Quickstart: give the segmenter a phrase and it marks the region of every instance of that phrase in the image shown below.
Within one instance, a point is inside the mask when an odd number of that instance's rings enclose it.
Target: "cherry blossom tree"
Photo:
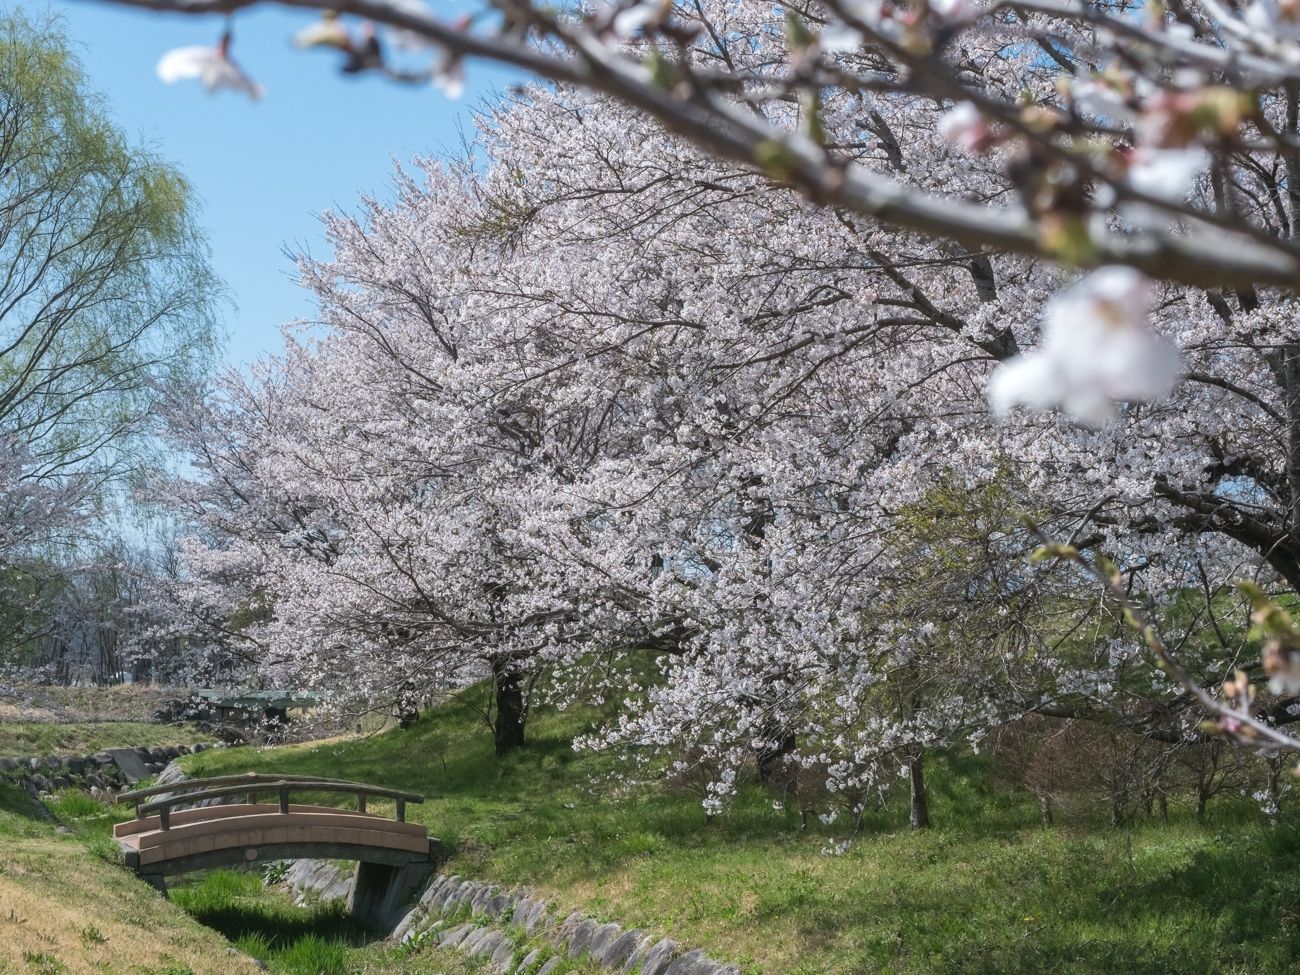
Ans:
[[[726,799],[725,775],[758,753],[761,767],[789,758],[833,768],[838,789],[862,789],[902,755],[922,796],[919,749],[945,745],[1040,703],[1038,695],[994,689],[983,658],[908,634],[928,626],[922,602],[890,595],[923,571],[904,551],[896,516],[923,506],[948,471],[917,422],[957,395],[967,415],[955,422],[986,449],[989,428],[979,376],[1017,346],[1011,332],[977,330],[938,305],[876,248],[853,252],[855,228],[645,130],[629,138],[633,117],[610,119],[586,96],[535,92],[483,118],[487,170],[422,163],[422,181],[401,177],[396,204],[365,203],[363,217],[330,219],[335,258],[302,265],[330,330],[327,340],[291,349],[251,382],[231,376],[214,413],[184,405],[176,424],[207,479],[165,493],[188,500],[212,544],[196,554],[192,585],[217,630],[266,591],[273,616],[246,634],[268,645],[262,663],[298,662],[307,678],[388,699],[409,682],[444,680],[470,662],[540,674],[558,699],[629,694],[630,711],[591,743],[706,755],[719,769],[717,804]],[[973,297],[981,281],[969,254],[935,255],[941,285]],[[662,682],[628,687],[629,667],[657,653]],[[1023,539],[1002,554],[1017,567],[1028,550]],[[539,153],[560,129],[569,152]]]
[[[816,765],[843,791],[862,792],[890,761],[912,776],[914,820],[924,821],[920,755],[1028,712],[1085,715],[1140,690],[1154,705],[1124,718],[1175,741],[1195,734],[1199,706],[1220,714],[1224,732],[1286,747],[1300,640],[1269,594],[1300,585],[1300,443],[1292,315],[1297,268],[1295,44],[1289,8],[1260,1],[1241,10],[1203,2],[1134,7],[1018,0],[988,4],[618,4],[564,14],[513,1],[449,26],[415,5],[345,0],[304,41],[339,48],[347,70],[393,70],[387,49],[422,38],[438,50],[429,74],[450,85],[467,57],[495,57],[551,79],[484,111],[476,160],[420,164],[388,204],[368,199],[359,218],[331,217],[332,261],[302,263],[328,334],[299,341],[247,386],[231,382],[191,443],[209,478],[192,489],[206,544],[194,551],[195,591],[223,627],[232,605],[254,614],[240,633],[262,666],[300,668],[365,694],[492,673],[496,717],[523,712],[521,685],[546,686],[558,700],[617,697],[623,713],[584,743],[692,755],[716,767],[709,804],[724,804],[745,761]],[[956,537],[981,553],[957,557],[917,521],[955,491],[990,501]],[[232,13],[250,4],[223,0],[137,0],[149,9]],[[1101,583],[1106,599],[1058,565],[1024,563],[1037,543]],[[1163,672],[1132,675],[1128,617]],[[1248,636],[1232,580],[1252,576],[1256,634]],[[1214,658],[1241,668],[1216,697]],[[403,33],[389,38],[342,22],[349,14]],[[1272,698],[1254,702],[1252,673],[1269,672]]]

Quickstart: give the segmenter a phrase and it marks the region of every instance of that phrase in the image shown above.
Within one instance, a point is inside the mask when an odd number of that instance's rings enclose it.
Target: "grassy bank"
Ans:
[[[84,844],[31,817],[27,800],[8,786],[0,786],[0,972],[28,975],[255,975],[257,969],[252,960],[234,951],[224,939],[115,864],[89,853]]]
[[[235,947],[262,962],[273,975],[467,975],[484,970],[482,966],[453,952],[428,949],[413,951],[386,942],[352,922],[339,903],[302,908],[294,906],[282,890],[267,887],[257,872],[220,870],[194,876],[189,884],[173,887],[172,901],[198,921],[223,935]]]
[[[1292,971],[1300,950],[1300,835],[1291,821],[1270,828],[1252,809],[1222,807],[1205,827],[1177,808],[1169,826],[1042,828],[1031,803],[988,790],[977,766],[937,762],[933,770],[935,829],[915,835],[900,827],[902,810],[882,809],[841,856],[826,853],[850,836],[845,830],[818,824],[802,833],[792,811],[779,811],[756,790],[744,791],[732,812],[709,823],[691,796],[666,795],[656,784],[616,788],[611,758],[574,754],[568,742],[584,723],[576,715],[545,715],[535,722],[527,748],[500,760],[467,706],[453,701],[405,732],[275,749],[203,753],[184,760],[200,775],[253,770],[342,776],[421,791],[430,801],[409,811],[450,845],[452,871],[538,887],[563,904],[634,925],[656,927],[755,971],[813,973],[980,973],[1120,971],[1153,975]]]
[[[34,722],[0,722],[0,756],[31,756],[57,754],[89,754],[105,749],[121,747],[151,747],[186,744],[212,740],[212,734],[203,732],[191,724],[170,725],[125,721],[54,723]]]
[[[258,868],[208,871],[168,879],[170,902],[118,864],[119,856],[111,835],[111,824],[131,816],[126,806],[107,807],[76,790],[64,790],[50,806],[76,839],[20,815],[0,816],[0,841],[12,847],[9,857],[0,861],[0,975],[209,975],[251,975],[260,970],[276,975],[478,975],[486,971],[482,964],[453,952],[400,947],[354,923],[339,903],[299,908],[282,887],[266,884]],[[5,946],[6,914],[15,903],[24,940]],[[18,796],[12,797],[15,809],[28,809]],[[6,958],[18,961],[6,968]]]
[[[121,721],[148,722],[165,703],[186,693],[180,690],[152,685],[127,684],[102,687],[90,686],[71,687],[29,684],[17,684],[7,687],[0,695],[0,722],[98,722]]]

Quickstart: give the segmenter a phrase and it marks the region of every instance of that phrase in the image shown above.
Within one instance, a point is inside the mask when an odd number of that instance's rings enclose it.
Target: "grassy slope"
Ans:
[[[70,723],[14,722],[0,723],[0,756],[32,756],[58,754],[88,754],[104,749],[122,747],[149,747],[186,744],[212,740],[212,733],[204,733],[191,724],[169,725],[120,721]]]
[[[26,800],[6,786],[0,786],[0,972],[42,975],[256,975],[253,961],[234,952],[218,934],[204,927],[120,867],[88,853],[85,845],[26,815]]]
[[[59,722],[150,721],[157,710],[166,702],[184,694],[183,690],[139,684],[104,687],[68,687],[20,684],[5,688],[0,694],[0,722],[21,721]]]
[[[884,810],[844,856],[825,856],[822,850],[844,832],[820,827],[801,834],[791,813],[779,813],[754,790],[743,794],[731,814],[707,824],[694,798],[666,795],[652,785],[630,789],[614,786],[616,768],[609,758],[574,754],[567,743],[583,724],[573,715],[547,715],[534,723],[528,748],[502,761],[492,755],[490,741],[464,705],[453,701],[407,732],[276,749],[209,752],[185,760],[200,775],[255,770],[333,775],[415,789],[431,799],[410,813],[448,843],[454,854],[447,869],[548,890],[560,903],[631,924],[657,927],[756,971],[812,973],[1013,973],[1017,972],[1264,973],[1293,971],[1300,949],[1300,870],[1295,867],[1300,838],[1293,823],[1268,829],[1252,812],[1223,810],[1224,821],[1203,829],[1176,816],[1173,826],[1146,825],[1132,830],[1041,828],[1029,803],[984,792],[981,778],[952,765],[933,769],[934,809],[939,828],[917,835],[898,828],[900,810]]]

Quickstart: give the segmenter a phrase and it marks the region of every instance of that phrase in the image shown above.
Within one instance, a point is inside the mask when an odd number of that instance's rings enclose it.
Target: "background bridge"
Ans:
[[[123,850],[127,866],[165,893],[167,876],[212,867],[302,858],[357,860],[358,864],[348,907],[358,919],[376,928],[388,925],[413,891],[434,870],[433,846],[425,826],[405,821],[406,805],[423,802],[423,796],[368,784],[312,777],[251,774],[194,779],[122,794],[121,799],[136,802],[136,819],[116,825],[113,834]],[[290,802],[292,793],[346,793],[356,797],[356,809]],[[369,798],[393,800],[396,814],[394,820],[367,811]],[[274,801],[258,802],[265,795]]]

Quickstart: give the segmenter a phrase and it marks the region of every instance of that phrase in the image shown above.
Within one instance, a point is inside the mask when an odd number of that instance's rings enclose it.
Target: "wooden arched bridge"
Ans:
[[[211,867],[300,858],[357,860],[358,867],[349,901],[349,910],[363,922],[383,927],[410,894],[434,870],[433,846],[425,826],[405,821],[407,804],[423,802],[423,796],[369,784],[307,776],[248,774],[186,780],[125,793],[119,798],[136,803],[136,818],[114,826],[114,837],[122,848],[127,866],[165,893],[167,876]],[[355,796],[355,809],[290,802],[293,793],[341,793]],[[394,801],[395,819],[368,812],[367,803],[371,798]]]

